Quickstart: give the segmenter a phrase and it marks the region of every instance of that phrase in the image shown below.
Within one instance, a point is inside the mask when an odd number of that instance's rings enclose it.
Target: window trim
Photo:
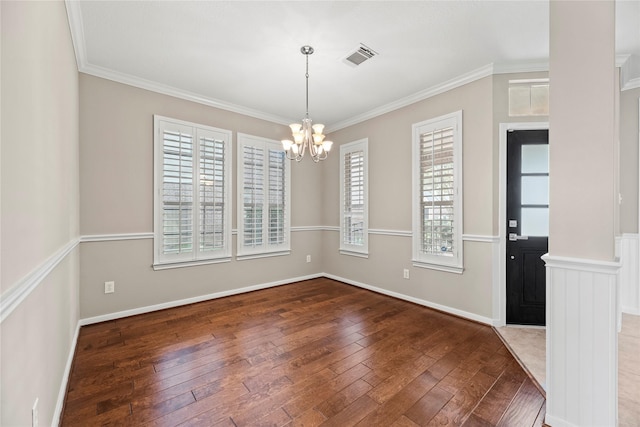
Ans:
[[[281,142],[266,138],[242,133],[238,133],[237,156],[237,180],[236,184],[237,204],[237,220],[236,260],[244,260],[289,255],[291,250],[291,162],[284,156],[284,177],[285,183],[284,196],[285,200],[284,219],[284,243],[269,247],[268,240],[268,214],[263,219],[263,239],[264,245],[255,249],[248,249],[243,247],[244,223],[243,219],[244,205],[243,197],[244,191],[243,187],[244,183],[243,178],[244,168],[243,147],[247,145],[254,146],[263,146],[265,150],[265,180],[265,204],[267,204],[268,196],[268,149],[284,152]]]
[[[369,194],[368,171],[368,138],[364,138],[356,141],[341,145],[340,151],[340,223],[339,250],[340,254],[353,256],[367,258],[369,253],[368,247],[369,223]],[[363,184],[364,188],[363,239],[363,245],[358,245],[348,244],[344,242],[345,222],[345,156],[350,153],[363,151]]]
[[[232,219],[231,215],[232,193],[232,179],[231,168],[233,155],[232,150],[232,131],[157,115],[153,115],[154,170],[153,217],[154,250],[153,269],[157,270],[226,262],[231,261],[232,237]],[[163,237],[162,233],[163,215],[162,200],[162,188],[164,140],[162,133],[164,123],[176,127],[191,128],[195,142],[194,147],[193,175],[194,199],[193,209],[194,215],[193,245],[194,249],[191,254],[166,255],[161,253]],[[195,221],[199,212],[200,200],[198,193],[200,185],[200,147],[198,139],[198,131],[220,134],[224,142],[224,192],[225,192],[223,213],[224,217],[224,248],[214,254],[200,252],[199,245],[199,221]]]
[[[462,110],[417,123],[412,124],[412,266],[460,274],[464,271],[463,264],[463,176],[462,169],[463,165],[462,150],[463,133]],[[426,254],[421,251],[422,241],[421,237],[420,192],[420,135],[426,132],[453,126],[454,131],[453,140],[454,176],[454,219],[453,256],[445,256],[430,254]]]

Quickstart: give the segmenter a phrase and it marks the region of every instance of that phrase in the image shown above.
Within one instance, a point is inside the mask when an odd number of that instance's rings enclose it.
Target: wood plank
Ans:
[[[378,404],[366,395],[363,395],[336,415],[321,424],[324,427],[347,427],[355,425],[362,419],[377,408]]]
[[[316,407],[315,410],[323,414],[325,418],[330,418],[340,412],[353,402],[369,391],[372,387],[366,382],[360,379],[358,379],[337,393],[334,394]]]
[[[437,386],[435,386],[411,407],[405,412],[405,416],[414,422],[419,425],[427,425],[449,401],[453,396],[453,394]]]
[[[511,426],[515,425],[522,426],[533,426],[537,419],[541,409],[545,402],[544,398],[528,377],[523,383],[514,398],[513,401],[497,425],[500,426]]]
[[[385,426],[390,425],[399,418],[423,396],[437,384],[438,380],[428,372],[424,372],[417,376],[409,383],[395,394],[357,424],[363,427],[370,426]]]
[[[438,422],[445,424],[541,426],[544,415],[544,399],[490,327],[325,278],[321,278],[81,327],[61,419],[61,426],[114,425],[172,426],[179,425],[225,426],[279,425],[286,426],[351,425],[411,427]]]
[[[427,425],[442,426],[450,426],[463,424],[479,402],[496,381],[494,377],[481,372],[478,372],[466,383],[438,413]]]

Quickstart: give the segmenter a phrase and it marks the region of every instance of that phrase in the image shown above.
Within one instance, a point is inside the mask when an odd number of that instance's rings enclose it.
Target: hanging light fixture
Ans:
[[[332,141],[324,140],[325,136],[322,132],[324,128],[324,124],[318,124],[312,125],[312,121],[309,115],[308,90],[309,73],[308,71],[309,55],[313,54],[314,50],[311,46],[306,45],[301,47],[300,51],[306,58],[306,113],[301,123],[290,124],[293,140],[282,140],[283,147],[286,153],[287,158],[291,160],[301,161],[308,150],[314,162],[318,162],[327,158],[328,153],[333,145]]]

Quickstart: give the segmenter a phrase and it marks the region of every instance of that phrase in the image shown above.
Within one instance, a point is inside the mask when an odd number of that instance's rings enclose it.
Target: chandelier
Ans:
[[[300,52],[306,56],[306,113],[301,123],[290,124],[293,140],[282,140],[283,147],[286,153],[287,158],[291,160],[301,161],[307,149],[314,162],[318,162],[326,159],[333,143],[332,141],[324,140],[325,136],[322,132],[324,128],[324,124],[317,124],[313,125],[309,113],[308,100],[309,74],[308,69],[309,59],[309,55],[313,54],[314,50],[311,46],[306,45],[301,47]]]

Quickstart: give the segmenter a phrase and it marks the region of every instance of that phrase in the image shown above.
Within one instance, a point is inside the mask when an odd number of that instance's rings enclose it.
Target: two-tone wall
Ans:
[[[238,132],[279,140],[290,132],[285,126],[77,72],[64,2],[1,2],[1,103],[0,236],[1,344],[0,425],[30,425],[31,407],[37,398],[41,425],[56,424],[78,325],[154,309],[324,274],[356,284],[489,323],[497,321],[496,288],[499,284],[500,194],[500,122],[547,121],[547,117],[513,119],[507,116],[508,79],[545,77],[547,73],[491,74],[413,104],[331,133],[336,144],[328,160],[317,165],[307,160],[292,167],[292,248],[291,255],[174,269],[153,271],[153,114],[157,114],[231,130],[235,144]],[[463,110],[464,274],[460,275],[411,266],[411,124],[459,110]],[[370,242],[368,259],[339,254],[339,145],[364,138],[369,139]],[[620,146],[619,185],[623,200],[619,208],[620,239],[635,238],[637,248],[638,216],[638,88],[620,92]],[[116,293],[104,295],[104,281],[116,281]],[[631,256],[634,276],[637,284],[637,256]],[[405,267],[410,271],[410,279],[402,279]]]
[[[1,178],[0,291],[1,336],[0,361],[0,426],[30,426],[32,407],[36,401],[40,425],[51,425],[61,405],[60,394],[61,384],[65,384],[79,318],[79,167],[79,122],[78,75],[64,2],[1,2]]]
[[[326,232],[323,256],[325,272],[351,282],[438,308],[442,308],[480,321],[491,322],[493,270],[492,250],[495,234],[493,228],[494,206],[493,199],[494,137],[492,127],[492,75],[483,78],[386,114],[332,133],[331,138],[339,145],[368,137],[369,145],[369,257],[365,259],[339,254],[339,157],[334,155],[324,163],[324,181],[327,185],[323,201],[325,223],[333,229]],[[463,110],[463,230],[464,274],[449,273],[412,266],[412,166],[412,124],[453,112]],[[409,279],[403,279],[403,269],[410,269]]]
[[[238,261],[234,258],[229,262],[156,271],[152,268],[153,252],[153,114],[160,115],[230,130],[233,134],[232,188],[233,194],[232,206],[236,206],[236,161],[237,134],[242,133],[278,140],[286,136],[290,129],[285,126],[80,73],[80,218],[82,241],[80,252],[80,318],[96,321],[230,293],[243,289],[272,285],[322,273],[322,212],[320,208],[322,189],[322,166],[304,162],[292,165],[291,214],[291,255]],[[104,294],[104,281],[115,281],[115,294]],[[237,253],[235,231],[233,237],[233,254]],[[236,229],[236,209],[233,209],[233,229]],[[306,255],[311,255],[311,263],[306,262]]]

